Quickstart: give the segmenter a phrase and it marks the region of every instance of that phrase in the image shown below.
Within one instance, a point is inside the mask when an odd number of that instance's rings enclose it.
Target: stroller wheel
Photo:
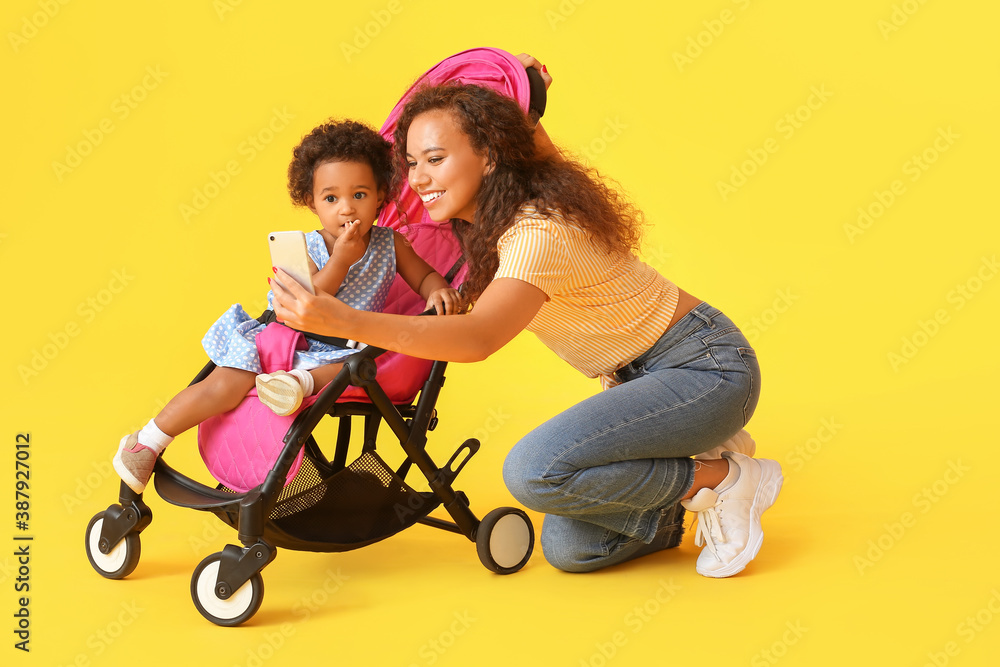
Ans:
[[[226,599],[221,599],[216,592],[216,588],[222,552],[207,556],[195,569],[192,577],[191,588],[192,598],[197,609],[205,618],[220,626],[237,626],[248,620],[258,611],[263,599],[264,590],[262,576],[257,572],[241,587]]]
[[[85,543],[88,559],[95,570],[104,577],[111,579],[121,579],[132,573],[138,564],[140,557],[140,538],[138,533],[131,533],[114,545],[110,545],[105,554],[101,549],[101,534],[106,513],[102,511],[95,515],[88,524]]]
[[[503,507],[494,510],[487,514],[480,523],[476,536],[477,551],[481,561],[486,568],[498,574],[509,574],[520,570],[528,561],[532,552],[534,543],[534,532],[530,519],[521,509]]]

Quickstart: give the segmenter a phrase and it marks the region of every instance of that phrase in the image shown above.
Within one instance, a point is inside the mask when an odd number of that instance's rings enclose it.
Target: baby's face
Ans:
[[[345,231],[347,224],[356,220],[361,222],[359,232],[366,235],[377,218],[378,210],[384,198],[384,193],[378,190],[374,175],[369,165],[359,162],[325,162],[314,169],[312,200],[308,206],[319,218],[324,229],[336,239]]]

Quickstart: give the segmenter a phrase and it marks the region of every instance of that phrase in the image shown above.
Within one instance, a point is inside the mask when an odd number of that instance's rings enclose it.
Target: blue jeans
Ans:
[[[509,490],[522,505],[546,514],[540,540],[545,558],[556,568],[575,572],[589,571],[616,564],[646,553],[655,537],[661,510],[675,504],[692,488],[695,464],[690,457],[713,448],[735,434],[747,423],[757,404],[760,387],[760,371],[754,350],[732,321],[715,308],[703,302],[671,326],[651,348],[615,374],[622,383],[585,400],[534,429],[515,445],[504,462],[503,475]]]

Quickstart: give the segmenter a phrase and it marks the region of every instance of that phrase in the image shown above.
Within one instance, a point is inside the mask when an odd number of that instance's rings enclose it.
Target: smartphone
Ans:
[[[304,233],[300,231],[285,231],[283,232],[272,232],[268,234],[269,247],[272,266],[282,269],[296,280],[304,288],[312,294],[316,294],[311,277],[310,262]]]

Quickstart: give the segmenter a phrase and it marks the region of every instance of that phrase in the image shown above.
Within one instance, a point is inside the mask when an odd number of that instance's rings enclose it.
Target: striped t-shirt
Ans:
[[[678,287],[632,254],[610,254],[593,242],[587,232],[554,211],[543,217],[535,207],[526,205],[521,209],[515,222],[498,240],[499,266],[494,278],[515,278],[540,288],[549,297],[526,328],[569,364],[589,377],[600,377],[604,388],[619,384],[612,374],[651,347],[667,328],[678,303]]]

